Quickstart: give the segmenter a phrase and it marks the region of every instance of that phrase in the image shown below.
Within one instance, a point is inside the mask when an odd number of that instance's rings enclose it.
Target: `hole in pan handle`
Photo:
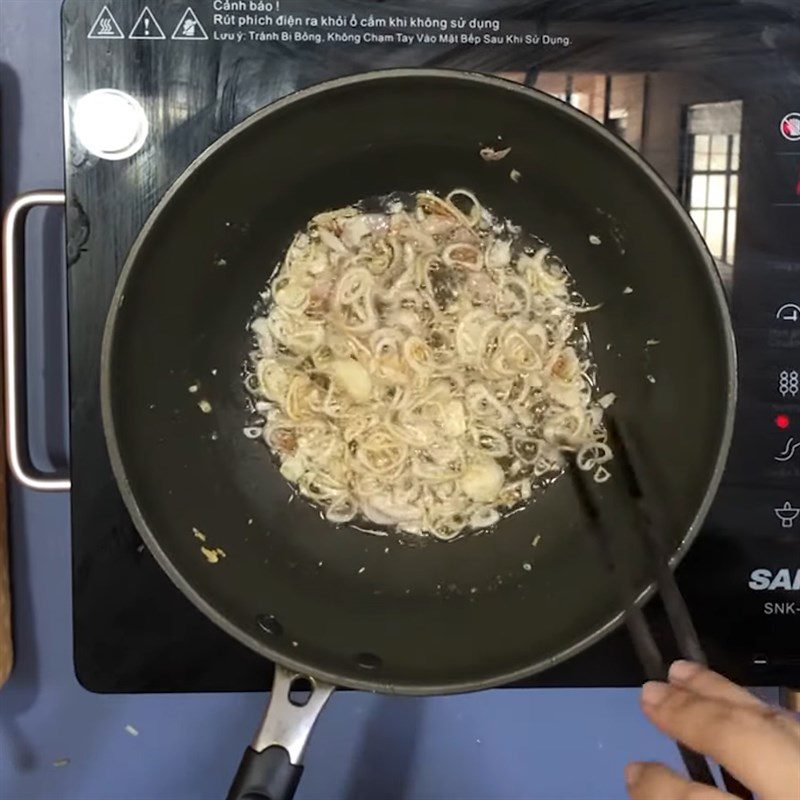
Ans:
[[[335,687],[313,678],[276,665],[271,695],[264,717],[251,745],[245,752],[226,800],[292,800],[303,772],[302,759],[307,742],[317,718]],[[300,681],[310,689],[301,704],[292,699],[291,693]]]
[[[20,362],[24,353],[24,335],[18,311],[21,307],[22,301],[19,285],[21,281],[20,265],[24,268],[24,259],[19,259],[24,253],[24,239],[23,230],[26,217],[33,208],[40,206],[64,206],[66,201],[65,192],[52,190],[27,193],[20,196],[11,203],[3,219],[2,234],[3,307],[4,305],[6,438],[9,465],[14,476],[24,485],[33,490],[53,492],[70,491],[70,480],[68,475],[42,473],[33,466],[28,447],[28,441],[23,399],[25,395]]]

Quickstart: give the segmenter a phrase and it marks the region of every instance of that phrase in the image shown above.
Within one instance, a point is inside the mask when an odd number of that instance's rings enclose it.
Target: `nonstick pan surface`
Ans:
[[[601,389],[618,394],[616,407],[650,459],[668,521],[669,548],[679,558],[697,531],[717,487],[729,443],[735,394],[735,362],[730,324],[715,266],[696,230],[667,187],[635,153],[586,116],[542,94],[498,79],[438,70],[401,70],[354,76],[302,91],[255,114],[207,150],[173,186],[146,223],[125,264],[107,323],[102,356],[103,419],[113,468],[126,504],[146,543],[177,586],[218,625],[265,657],[335,684],[380,691],[425,694],[477,689],[515,680],[565,659],[600,638],[619,621],[621,608],[567,480],[556,481],[525,510],[502,521],[494,530],[447,543],[372,536],[345,526],[337,530],[291,493],[263,444],[244,438],[247,411],[241,370],[251,343],[246,327],[256,299],[296,231],[317,212],[388,192],[469,187],[492,209],[545,240],[567,264],[585,298],[603,307],[588,316]],[[619,509],[627,569],[645,594],[647,587],[640,543],[625,527]],[[487,163],[479,157],[480,146],[498,142],[513,149],[504,161]],[[213,565],[205,558],[193,528],[227,555]]]

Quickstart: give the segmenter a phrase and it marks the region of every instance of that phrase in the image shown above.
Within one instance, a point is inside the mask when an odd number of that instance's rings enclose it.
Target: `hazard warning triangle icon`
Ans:
[[[87,38],[92,39],[124,39],[125,37],[119,25],[107,5],[103,7],[91,28]]]
[[[128,38],[132,40],[145,39],[166,39],[165,34],[149,7],[145,6],[133,27]]]
[[[178,24],[171,38],[174,40],[208,40],[208,36],[204,28],[191,7],[188,7]]]

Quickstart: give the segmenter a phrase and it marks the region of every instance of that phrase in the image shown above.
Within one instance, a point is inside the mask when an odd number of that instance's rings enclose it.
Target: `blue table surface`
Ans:
[[[38,496],[13,486],[11,534],[16,665],[11,678],[0,694],[0,795],[7,800],[212,800],[223,797],[240,755],[262,713],[264,697],[252,694],[158,695],[103,696],[89,693],[77,683],[72,665],[69,506],[67,496]],[[421,699],[376,696],[352,692],[333,697],[312,738],[298,800],[385,800],[488,799],[602,800],[625,797],[622,768],[630,759],[657,759],[678,766],[674,745],[646,724],[638,707],[636,690],[499,690],[464,696]],[[59,0],[0,0],[0,67],[3,205],[18,191],[63,186],[61,129]],[[63,268],[63,262],[42,264],[41,247],[33,247],[28,262],[30,293],[47,292],[47,272]],[[33,419],[45,393],[40,369],[31,369]],[[33,240],[42,221],[32,219]],[[34,445],[43,434],[34,429]],[[34,336],[29,349],[39,346]]]

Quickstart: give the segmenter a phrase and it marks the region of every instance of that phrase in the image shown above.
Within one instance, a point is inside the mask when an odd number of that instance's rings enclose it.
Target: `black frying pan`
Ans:
[[[729,443],[735,394],[735,362],[731,328],[715,266],[700,237],[670,191],[635,153],[587,116],[534,90],[488,77],[437,70],[400,70],[357,75],[302,91],[257,113],[206,150],[172,187],[145,225],[122,272],[105,333],[102,361],[103,418],[112,463],[122,494],[147,545],[177,586],[221,628],[283,667],[264,728],[230,796],[288,798],[296,781],[305,738],[331,684],[391,693],[429,694],[480,689],[516,680],[564,660],[600,639],[621,621],[619,596],[608,580],[568,480],[557,481],[526,510],[501,522],[496,530],[447,543],[375,537],[347,528],[336,530],[304,502],[293,502],[265,447],[242,436],[247,415],[240,368],[251,345],[246,325],[254,300],[296,232],[316,212],[396,190],[471,188],[491,208],[546,240],[570,268],[585,298],[604,305],[589,318],[602,389],[618,393],[617,407],[648,457],[670,519],[668,547],[679,558],[695,535],[717,487]],[[626,568],[645,598],[648,592],[641,543],[626,531]],[[312,675],[316,689],[304,709],[286,702],[292,675]],[[504,161],[486,163],[478,150],[500,135],[512,151]],[[193,527],[227,555],[214,565],[206,561]],[[211,414],[197,408],[201,398],[211,403]],[[508,177],[512,167],[522,174],[518,184]]]

